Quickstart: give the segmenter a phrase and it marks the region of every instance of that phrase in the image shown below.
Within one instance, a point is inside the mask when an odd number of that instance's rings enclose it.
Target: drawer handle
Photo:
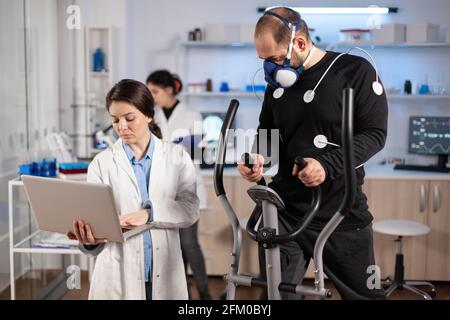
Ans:
[[[437,213],[439,211],[440,207],[441,198],[440,195],[440,190],[438,186],[436,184],[434,187],[434,194],[433,209],[433,213]]]
[[[421,185],[420,188],[420,204],[419,202],[420,209],[420,213],[424,212],[426,208],[426,189],[425,185]]]

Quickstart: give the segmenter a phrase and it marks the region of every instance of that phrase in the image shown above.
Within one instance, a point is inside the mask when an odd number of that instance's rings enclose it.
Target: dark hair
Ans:
[[[271,30],[274,37],[274,39],[277,44],[284,43],[288,44],[291,38],[291,32],[287,26],[279,19],[271,15],[262,15],[259,19],[256,25],[255,30],[255,37],[267,29]],[[288,21],[293,24],[301,22],[301,27],[297,30],[296,34],[301,34],[305,36],[307,40],[311,40],[309,33],[308,27],[305,21],[301,19],[301,15],[297,12],[287,7],[278,7],[270,10],[270,11],[280,16]]]
[[[111,104],[115,101],[128,102],[134,106],[145,115],[153,119],[154,115],[154,100],[148,88],[142,83],[135,80],[127,79],[123,79],[114,85],[108,93],[106,97],[106,109],[109,111]],[[149,130],[156,136],[161,139],[162,135],[160,128],[156,125],[154,121],[149,122]]]
[[[165,88],[171,87],[173,90],[174,95],[176,95],[182,90],[183,86],[181,79],[175,74],[170,73],[168,70],[158,70],[153,72],[147,77],[146,84],[151,83],[157,86],[159,86]]]

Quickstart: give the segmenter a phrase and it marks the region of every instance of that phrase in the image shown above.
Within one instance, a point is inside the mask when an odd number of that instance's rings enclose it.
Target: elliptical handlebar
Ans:
[[[247,168],[252,169],[253,167],[253,166],[250,160],[251,156],[248,152],[242,154],[241,159],[244,163],[244,164]],[[258,185],[266,186],[266,183],[264,177],[260,177],[262,178],[258,181],[257,182]]]
[[[313,187],[312,190],[312,199],[310,209],[306,214],[305,217],[299,225],[290,232],[285,234],[273,236],[273,243],[285,243],[293,240],[302,232],[303,232],[312,220],[318,211],[321,201],[321,191],[320,187]],[[255,229],[257,222],[262,214],[258,207],[255,207],[247,223],[246,229],[250,236],[253,240],[257,240],[258,235]],[[307,163],[302,156],[297,156],[293,162],[298,166],[298,171],[303,170],[307,165]],[[250,163],[250,156],[247,152],[242,155],[242,159],[248,168],[252,168],[252,165]],[[258,183],[258,185],[266,185],[263,177]]]
[[[234,120],[237,110],[239,106],[239,101],[233,98],[231,101],[222,127],[217,149],[216,160],[214,168],[214,184],[215,192],[217,196],[224,195],[226,194],[223,183],[223,173],[225,161],[226,151],[226,144],[228,140],[228,132]]]
[[[354,93],[352,88],[345,88],[343,91],[343,105],[342,128],[342,134],[344,158],[344,168],[345,190],[344,198],[338,211],[344,216],[348,214],[356,196],[356,183],[357,185],[356,177],[354,155],[353,125],[354,109]]]

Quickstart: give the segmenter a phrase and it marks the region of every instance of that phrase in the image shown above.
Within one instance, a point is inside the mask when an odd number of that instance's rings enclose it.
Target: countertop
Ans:
[[[366,174],[365,179],[390,179],[413,180],[450,180],[450,174],[446,173],[441,173],[418,171],[398,170],[394,170],[393,165],[387,165],[369,164],[364,167]],[[240,175],[235,167],[228,167],[224,169],[224,177],[239,177]],[[212,169],[202,169],[202,175],[206,177],[212,177],[214,170]],[[271,167],[271,169],[264,173],[264,176],[273,176],[277,171],[277,166]]]

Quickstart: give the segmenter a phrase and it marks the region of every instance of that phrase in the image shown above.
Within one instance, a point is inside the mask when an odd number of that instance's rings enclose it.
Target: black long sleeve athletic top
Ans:
[[[320,149],[314,145],[313,140],[318,135],[325,135],[329,142],[341,145],[342,101],[342,93],[344,88],[350,87],[354,89],[354,149],[356,166],[363,164],[384,147],[387,133],[387,120],[388,114],[387,101],[385,93],[379,96],[374,93],[372,85],[376,78],[375,70],[369,62],[363,58],[347,54],[339,58],[326,75],[316,90],[314,100],[308,104],[303,101],[303,95],[308,90],[313,89],[330,64],[339,53],[328,51],[319,62],[301,74],[298,82],[286,90],[278,100],[273,97],[274,89],[268,86],[259,118],[259,129],[279,129],[280,136],[279,149],[279,169],[269,186],[279,193],[285,204],[289,215],[284,217],[294,226],[299,223],[310,206],[311,198],[311,189],[307,187],[295,176],[291,175],[295,157],[299,155],[316,159],[322,164],[326,173],[326,179],[320,186],[322,193],[322,204],[318,213],[309,228],[315,230],[321,230],[338,208],[344,195],[343,162],[343,149],[330,145]],[[357,192],[351,211],[341,223],[337,230],[352,230],[367,226],[373,218],[368,209],[367,199],[362,190],[365,174],[363,166],[357,169]],[[258,140],[254,147],[258,147]]]

